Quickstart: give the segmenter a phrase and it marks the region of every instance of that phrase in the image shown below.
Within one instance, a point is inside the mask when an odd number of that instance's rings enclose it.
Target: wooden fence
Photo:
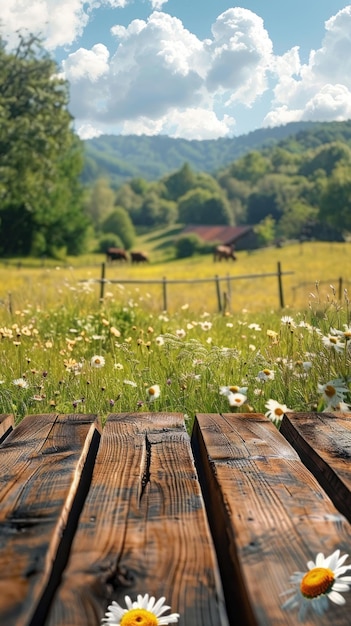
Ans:
[[[295,274],[291,271],[282,272],[281,263],[277,262],[277,272],[254,274],[230,276],[221,277],[217,275],[211,278],[187,279],[168,279],[164,277],[161,279],[111,279],[106,278],[106,264],[102,262],[101,271],[101,276],[97,279],[87,279],[79,282],[92,283],[100,283],[100,292],[99,296],[100,302],[103,302],[105,295],[105,288],[106,284],[138,284],[147,285],[156,284],[161,286],[162,292],[162,311],[168,311],[168,289],[169,285],[192,285],[202,283],[213,283],[217,298],[218,310],[221,314],[230,309],[231,303],[231,286],[232,282],[245,279],[253,280],[257,279],[261,280],[266,278],[273,277],[277,278],[278,296],[279,307],[283,309],[285,305],[282,276]],[[221,284],[226,284],[226,291],[221,292]]]

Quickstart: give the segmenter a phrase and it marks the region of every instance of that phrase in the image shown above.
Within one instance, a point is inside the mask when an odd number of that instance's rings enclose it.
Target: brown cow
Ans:
[[[219,245],[215,247],[214,254],[214,261],[220,261],[223,259],[227,260],[231,259],[235,261],[236,260],[236,256],[234,250],[234,246],[232,245]]]
[[[106,254],[106,258],[107,262],[118,261],[127,262],[128,260],[128,256],[125,250],[123,249],[111,247],[107,249]]]
[[[131,252],[130,255],[132,264],[135,263],[142,263],[150,261],[146,253],[142,252]]]

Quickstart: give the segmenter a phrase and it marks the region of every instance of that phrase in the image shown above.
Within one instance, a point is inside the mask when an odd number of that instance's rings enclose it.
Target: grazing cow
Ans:
[[[123,249],[110,247],[109,249],[108,247],[106,254],[106,258],[107,262],[118,261],[126,262],[128,261],[128,257],[126,251]]]
[[[219,245],[215,247],[214,254],[214,261],[220,261],[223,259],[227,260],[231,259],[235,261],[236,260],[236,256],[234,250],[234,246],[232,245]]]
[[[150,261],[146,253],[140,252],[131,252],[130,255],[132,264],[135,263],[142,263]]]

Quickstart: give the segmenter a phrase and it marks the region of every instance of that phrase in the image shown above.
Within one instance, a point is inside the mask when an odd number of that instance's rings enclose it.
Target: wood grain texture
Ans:
[[[0,444],[1,444],[14,428],[14,416],[11,414],[0,414]]]
[[[351,414],[339,413],[321,413],[317,414],[305,413],[284,415],[281,427],[281,432],[297,452],[305,465],[314,475],[323,488],[327,492],[337,509],[351,522]]]
[[[350,553],[351,533],[350,524],[336,509],[315,478],[305,467],[295,451],[269,420],[262,415],[244,414],[215,415],[211,414],[196,415],[192,438],[192,445],[200,480],[203,490],[222,574],[223,584],[230,624],[243,624],[249,626],[295,626],[298,622],[296,611],[282,611],[281,606],[287,596],[280,595],[290,588],[289,576],[296,571],[306,571],[307,560],[313,560],[318,552],[328,555],[338,548],[344,553]],[[332,624],[336,626],[350,626],[350,605],[339,607],[333,605],[323,617],[312,614],[306,624]]]
[[[228,623],[226,618],[213,545],[210,535],[200,488],[191,452],[190,441],[185,429],[183,416],[179,414],[153,413],[111,415],[105,425],[95,465],[91,487],[79,523],[72,547],[70,559],[45,626],[83,626],[98,624],[113,599],[124,606],[124,596],[128,593],[134,600],[137,594],[148,593],[157,597],[165,596],[173,612],[180,612],[180,626],[224,626]]]
[[[42,624],[52,593],[65,560],[68,547],[64,545],[68,540],[67,529],[70,525],[73,534],[80,506],[80,490],[86,493],[89,470],[90,454],[95,455],[100,436],[96,416],[82,415],[49,415],[29,415],[17,426],[0,447],[0,623],[15,626],[38,626]]]

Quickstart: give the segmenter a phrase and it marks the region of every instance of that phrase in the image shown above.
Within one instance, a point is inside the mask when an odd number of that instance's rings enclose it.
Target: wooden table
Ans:
[[[263,414],[197,414],[190,438],[181,413],[110,414],[103,429],[98,416],[84,414],[28,416],[14,429],[12,415],[0,416],[0,624],[8,626],[98,626],[112,599],[124,605],[124,595],[148,594],[165,597],[173,612],[180,613],[179,626],[297,626],[296,611],[282,611],[283,593],[289,586],[289,576],[296,570],[304,571],[307,563],[320,551],[327,555],[339,548],[342,553],[351,553],[350,500],[351,474],[351,414],[290,414],[284,417],[280,433]],[[305,624],[350,625],[351,591],[345,593],[346,605],[331,607],[323,618],[313,614]]]

